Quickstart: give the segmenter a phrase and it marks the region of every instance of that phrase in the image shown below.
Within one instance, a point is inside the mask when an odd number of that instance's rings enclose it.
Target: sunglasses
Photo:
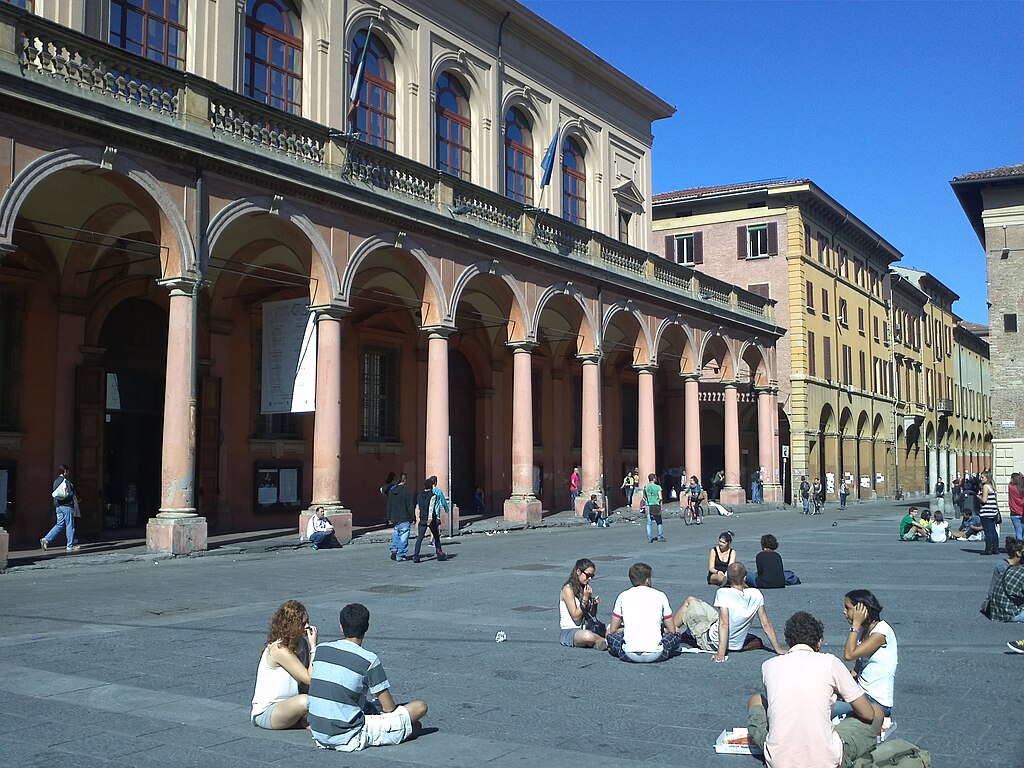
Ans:
[[[594,572],[580,571],[580,575],[585,576],[589,579],[592,579],[596,577],[596,573]]]

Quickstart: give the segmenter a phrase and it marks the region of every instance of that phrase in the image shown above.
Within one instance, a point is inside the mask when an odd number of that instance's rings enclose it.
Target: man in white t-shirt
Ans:
[[[682,639],[677,630],[670,604],[665,594],[652,587],[652,569],[648,564],[639,562],[632,565],[629,571],[632,588],[620,593],[616,599],[606,637],[609,653],[625,661],[644,663],[664,660],[678,653]]]
[[[764,597],[758,589],[746,586],[745,579],[747,572],[745,566],[738,561],[728,565],[726,573],[727,585],[717,591],[713,607],[696,597],[687,597],[674,616],[676,626],[686,625],[700,649],[717,652],[713,658],[716,663],[727,661],[727,652],[759,649],[764,647],[760,637],[747,633],[756,615],[775,650],[781,654],[787,651],[777,640],[774,629],[765,609]]]

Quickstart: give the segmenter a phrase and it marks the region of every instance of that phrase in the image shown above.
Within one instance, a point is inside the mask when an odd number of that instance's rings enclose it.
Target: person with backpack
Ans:
[[[47,550],[56,538],[63,531],[66,536],[67,543],[66,552],[76,552],[80,550],[80,546],[75,543],[75,526],[74,515],[75,493],[74,487],[69,477],[70,468],[65,464],[61,464],[58,468],[58,477],[54,480],[51,494],[56,513],[56,523],[46,535],[40,539],[40,545],[42,549]]]
[[[801,476],[801,481],[799,487],[800,492],[803,504],[803,514],[810,514],[810,489],[811,487],[806,476]]]

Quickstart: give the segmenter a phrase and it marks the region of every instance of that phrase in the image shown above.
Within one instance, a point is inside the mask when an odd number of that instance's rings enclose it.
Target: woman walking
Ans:
[[[1011,473],[1008,489],[1008,505],[1011,519],[1014,529],[1016,538],[1020,540],[1024,540],[1024,475],[1018,472]]]

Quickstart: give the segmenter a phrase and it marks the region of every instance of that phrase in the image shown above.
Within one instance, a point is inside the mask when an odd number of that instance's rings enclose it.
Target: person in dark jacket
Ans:
[[[394,531],[390,551],[392,560],[406,560],[410,533],[411,524],[415,517],[414,512],[414,502],[412,494],[406,484],[408,479],[405,472],[400,475],[399,482],[389,489],[387,497],[387,517],[394,525]]]

